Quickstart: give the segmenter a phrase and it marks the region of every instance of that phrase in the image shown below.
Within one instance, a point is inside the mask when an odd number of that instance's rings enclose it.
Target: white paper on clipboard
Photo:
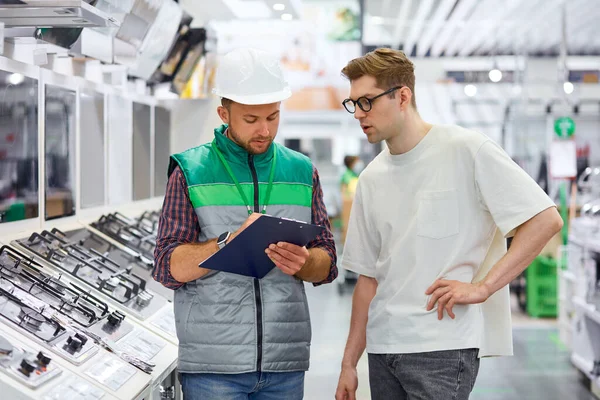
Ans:
[[[577,163],[576,144],[574,140],[556,140],[552,142],[550,150],[550,173],[551,177],[556,179],[571,178],[575,178],[577,174]]]

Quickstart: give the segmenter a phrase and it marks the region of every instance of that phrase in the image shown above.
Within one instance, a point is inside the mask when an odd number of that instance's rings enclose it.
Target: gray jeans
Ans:
[[[478,349],[455,350],[408,354],[368,354],[369,375],[372,400],[467,400],[474,386],[479,367]]]

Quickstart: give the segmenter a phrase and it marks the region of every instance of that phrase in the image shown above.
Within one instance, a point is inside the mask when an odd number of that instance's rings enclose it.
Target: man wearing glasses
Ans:
[[[512,355],[512,344],[508,284],[523,271],[562,226],[562,221],[553,203],[535,182],[498,146],[483,134],[455,126],[432,125],[422,120],[416,108],[414,66],[401,51],[380,49],[350,62],[341,73],[351,81],[351,95],[342,104],[359,122],[370,143],[386,142],[387,148],[361,173],[350,218],[342,266],[360,275],[354,292],[351,325],[335,400],[354,399],[358,383],[356,365],[366,347],[368,355],[372,399],[468,399],[478,373],[480,356]],[[515,235],[508,253],[505,238]]]

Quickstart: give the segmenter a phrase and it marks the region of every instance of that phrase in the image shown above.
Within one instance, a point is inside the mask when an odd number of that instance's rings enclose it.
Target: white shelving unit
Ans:
[[[580,219],[576,219],[569,240],[569,244],[564,248],[568,261],[567,269],[560,270],[558,275],[559,295],[559,332],[561,340],[571,351],[571,363],[584,375],[590,380],[590,390],[600,399],[600,376],[593,375],[594,361],[600,360],[600,311],[595,304],[590,304],[586,299],[589,288],[590,274],[595,268],[595,261],[590,258],[590,252],[600,252],[600,240],[596,235],[596,229],[590,230],[590,221]]]
[[[592,369],[592,365],[586,360],[578,355],[573,353],[571,357],[571,361],[575,367],[583,373],[590,381],[590,390],[596,397],[600,397],[600,377],[592,376],[589,371]]]
[[[575,308],[572,299],[574,292],[574,286],[576,281],[576,277],[572,272],[565,270],[559,270],[558,279],[559,304],[558,311],[559,336],[561,341],[570,349],[572,348],[572,329],[573,319],[575,312]]]

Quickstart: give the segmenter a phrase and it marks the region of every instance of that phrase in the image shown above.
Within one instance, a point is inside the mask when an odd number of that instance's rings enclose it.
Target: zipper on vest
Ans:
[[[248,162],[251,172],[253,180],[254,188],[254,212],[258,213],[260,212],[259,195],[259,187],[258,178],[253,159],[253,155],[249,153],[248,158]]]
[[[263,336],[262,313],[262,303],[260,281],[255,278],[254,281],[254,287],[256,307],[257,333],[257,372],[261,372],[262,364]],[[260,212],[259,197],[259,186],[257,174],[253,159],[253,155],[249,154],[248,157],[248,162],[252,175],[254,187],[254,212]]]

